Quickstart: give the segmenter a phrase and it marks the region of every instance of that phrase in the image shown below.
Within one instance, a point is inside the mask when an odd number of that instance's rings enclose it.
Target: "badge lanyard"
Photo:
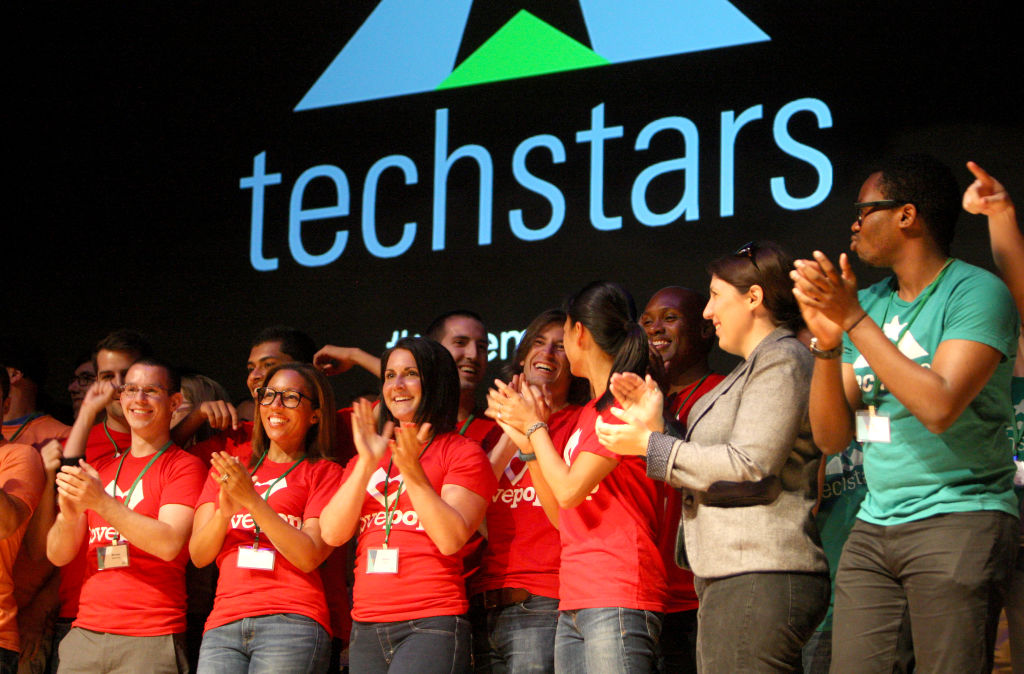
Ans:
[[[679,416],[689,400],[712,373],[709,372],[702,376],[700,380],[692,387],[680,405],[674,410],[673,415],[678,421],[683,421]]]
[[[33,412],[25,419],[12,436],[9,441],[13,443],[23,431],[29,423],[38,418],[44,415],[40,412]]]
[[[923,309],[954,259],[949,257],[936,277],[916,300],[914,309],[908,318],[906,325],[901,329],[893,342],[897,347]],[[881,382],[876,378],[869,393],[861,398],[864,402],[872,406],[877,406]],[[898,293],[898,288],[893,288],[890,293],[882,321],[882,327],[887,323],[889,314],[892,307],[893,299]]]
[[[464,422],[458,433],[461,436],[465,436],[466,433],[471,424],[475,420],[475,415],[471,413],[468,417]]]
[[[275,486],[282,480],[300,464],[304,461],[306,457],[296,461],[283,473],[274,480],[265,492],[262,498],[269,503],[269,497]],[[253,550],[258,548],[261,530],[258,524],[254,524],[254,531],[255,537],[252,546]],[[256,471],[268,455],[264,454],[254,468],[250,476],[255,476]]]
[[[171,447],[173,441],[169,440],[156,453],[145,466],[132,483],[122,503],[131,510],[131,497],[135,489],[146,473],[167,449]],[[121,457],[120,461],[116,470],[113,485],[113,490],[116,498],[117,483],[123,464],[129,453],[125,452]],[[118,532],[119,540],[121,540],[121,536]]]
[[[124,450],[121,449],[114,440],[111,435],[107,425],[106,420],[104,420],[103,425],[103,429],[106,436],[112,445],[114,449],[114,456],[116,457],[121,455]]]
[[[385,514],[385,539],[382,548],[386,550],[388,546],[392,524],[392,514],[396,511],[403,483],[399,483],[394,499],[394,507],[388,500],[388,490],[390,482],[390,475],[393,464],[393,456],[389,459],[389,463],[386,475],[384,490]],[[432,443],[434,438],[432,438],[423,449],[418,458],[420,460],[426,451]]]

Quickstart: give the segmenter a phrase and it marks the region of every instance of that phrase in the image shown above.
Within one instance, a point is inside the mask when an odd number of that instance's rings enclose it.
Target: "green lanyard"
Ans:
[[[136,487],[146,473],[165,451],[172,445],[172,441],[170,440],[161,447],[145,466],[132,483],[131,486],[125,496],[123,503],[130,509],[131,497]],[[129,453],[125,452],[121,457],[117,470],[116,469],[113,485],[113,494],[116,499],[117,483],[123,464]]]
[[[114,449],[114,456],[116,457],[120,455],[124,450],[120,449],[117,444],[112,437],[109,431],[106,421],[104,419],[103,425],[103,429],[108,439],[112,445]]]
[[[689,400],[705,381],[712,374],[709,372],[704,375],[690,390],[681,404],[674,410],[673,415],[678,421],[683,421],[679,416]]]
[[[392,525],[392,514],[397,510],[397,506],[402,488],[404,483],[400,483],[396,492],[394,499],[394,506],[392,507],[388,500],[388,491],[390,480],[390,475],[393,464],[393,455],[389,461],[385,482],[384,491],[385,515],[385,540],[383,544],[383,549],[387,549]],[[418,457],[420,460],[426,451],[432,443],[434,438],[432,438],[423,449]]]
[[[954,258],[948,258],[939,273],[915,301],[915,306],[907,321],[906,325],[898,332],[896,339],[892,340],[897,347],[927,303],[952,262]],[[881,383],[877,376],[871,390],[862,400],[868,404],[877,406],[878,397]],[[898,294],[898,290],[895,286],[890,293],[881,324],[883,331],[888,319],[889,313],[892,307],[893,299]]]
[[[269,503],[269,497],[275,486],[282,480],[300,464],[307,458],[304,457],[296,461],[283,473],[273,481],[265,492],[262,498]],[[258,524],[254,524],[254,532],[255,536],[253,544],[255,550],[258,546],[261,530]],[[266,458],[267,454],[264,454],[257,463],[250,474],[251,477],[254,477],[257,470]]]
[[[464,422],[458,433],[460,436],[464,436],[469,427],[474,420],[475,416],[472,412]]]
[[[40,412],[32,412],[24,421],[15,432],[9,441],[14,442],[23,431],[28,424],[39,417],[44,415]]]

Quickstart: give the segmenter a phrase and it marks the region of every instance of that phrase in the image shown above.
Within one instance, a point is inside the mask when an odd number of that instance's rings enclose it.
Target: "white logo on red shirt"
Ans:
[[[380,466],[375,473],[371,476],[366,491],[386,509],[389,509],[396,506],[396,500],[399,496],[401,490],[404,483],[404,479],[400,473],[389,478],[386,470]],[[387,483],[387,499],[385,500],[384,494],[385,482]]]
[[[129,509],[134,510],[137,505],[144,499],[144,494],[143,483],[140,479],[131,495],[131,501],[125,504]],[[105,487],[104,491],[110,495],[123,500],[127,493],[118,487],[115,488],[114,479]]]
[[[273,478],[269,479],[265,482],[255,482],[254,487],[258,494],[266,500],[269,500],[270,496],[288,487],[286,477],[280,479],[280,481],[275,484],[274,483],[277,478]],[[265,488],[273,484],[273,486],[269,492],[260,493],[260,489],[261,487]]]
[[[521,470],[517,473],[512,469],[512,461],[517,459],[514,457],[505,468],[504,473],[512,485],[516,485],[528,471],[528,465],[523,461]]]

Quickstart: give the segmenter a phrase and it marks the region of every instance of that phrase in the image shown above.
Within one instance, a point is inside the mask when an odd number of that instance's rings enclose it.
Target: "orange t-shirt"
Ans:
[[[37,451],[32,446],[5,442],[0,447],[0,487],[6,496],[18,499],[28,507],[28,516],[16,531],[0,541],[0,648],[20,652],[19,636],[16,621],[17,607],[14,597],[13,566],[32,513],[37,506],[44,487],[45,477],[42,461]]]
[[[31,446],[38,450],[52,439],[57,439],[63,443],[70,433],[71,427],[66,425],[49,415],[41,415],[26,422],[4,423],[2,427],[2,434],[8,441]]]

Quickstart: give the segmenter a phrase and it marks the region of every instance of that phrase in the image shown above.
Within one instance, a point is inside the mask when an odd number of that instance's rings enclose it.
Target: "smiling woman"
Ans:
[[[353,437],[358,454],[346,466],[343,483],[324,510],[321,518],[325,540],[339,546],[358,532],[349,666],[359,672],[403,671],[434,672],[465,671],[469,665],[469,625],[463,617],[467,609],[461,549],[481,524],[488,500],[495,491],[495,479],[481,446],[455,432],[461,390],[458,370],[448,349],[430,338],[404,338],[381,356],[382,404],[375,410],[363,399],[353,405]]]
[[[307,364],[287,363],[271,368],[266,375],[267,385],[255,390],[259,405],[251,442],[241,446],[234,453],[218,452],[211,457],[213,468],[200,498],[189,548],[193,562],[200,568],[216,560],[220,572],[213,610],[207,622],[199,657],[198,672],[246,672],[257,663],[274,671],[300,673],[325,671],[330,650],[330,623],[319,567],[333,549],[320,536],[319,515],[340,480],[340,466],[326,459],[333,453],[335,431],[333,394],[323,375]]]

